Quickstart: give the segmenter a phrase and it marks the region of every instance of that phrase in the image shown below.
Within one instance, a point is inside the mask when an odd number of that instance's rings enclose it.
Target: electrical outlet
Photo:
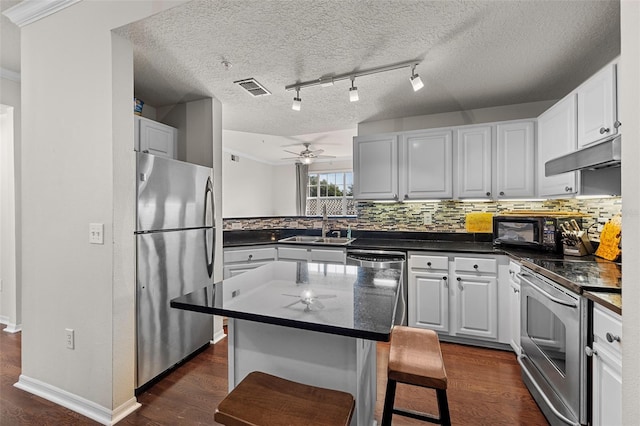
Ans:
[[[92,244],[104,244],[104,224],[100,223],[89,223],[89,242]]]
[[[75,347],[74,330],[72,329],[67,328],[66,330],[65,328],[65,334],[66,348],[73,350]]]
[[[428,212],[424,212],[423,215],[423,224],[426,225],[431,225],[432,223],[432,214]]]

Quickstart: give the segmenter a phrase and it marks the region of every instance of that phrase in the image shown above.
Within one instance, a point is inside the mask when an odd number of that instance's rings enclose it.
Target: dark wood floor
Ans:
[[[547,425],[546,421],[520,379],[520,369],[513,353],[442,343],[442,350],[449,381],[448,397],[453,425]],[[216,345],[210,347],[138,397],[142,407],[118,424],[122,425],[214,425],[213,413],[216,406],[227,393],[227,350],[226,339]],[[11,334],[0,331],[0,426],[23,425],[96,425],[97,423],[71,411],[13,387],[20,373],[20,333]],[[435,410],[435,396],[428,390],[399,384],[396,403],[410,409]],[[378,402],[376,408],[376,418],[380,420],[386,382],[386,365],[388,358],[388,344],[378,344]],[[394,416],[394,425],[423,425],[430,424],[402,417]]]

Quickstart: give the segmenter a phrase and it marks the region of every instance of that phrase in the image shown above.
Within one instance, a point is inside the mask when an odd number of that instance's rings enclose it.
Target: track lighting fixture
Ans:
[[[420,64],[420,60],[412,60],[391,65],[348,73],[336,75],[329,74],[314,80],[303,82],[299,82],[285,86],[285,90],[296,90],[296,95],[293,102],[292,109],[299,111],[301,107],[301,100],[299,96],[300,88],[320,85],[324,87],[332,86],[336,81],[351,79],[351,86],[349,90],[349,98],[352,103],[359,100],[358,88],[354,84],[355,78],[409,67],[411,68],[411,75],[410,80],[414,91],[418,91],[424,87],[422,80],[415,71],[416,67]]]
[[[296,111],[300,111],[301,109],[301,99],[299,96],[299,88],[296,88],[296,95],[293,100],[292,109]]]
[[[410,79],[414,92],[416,92],[424,87],[424,85],[421,79],[417,73],[415,73],[415,68],[417,64],[412,66],[412,74],[410,78]]]
[[[359,100],[358,89],[354,86],[355,76],[351,76],[351,87],[349,90],[349,94],[350,102],[355,102]]]

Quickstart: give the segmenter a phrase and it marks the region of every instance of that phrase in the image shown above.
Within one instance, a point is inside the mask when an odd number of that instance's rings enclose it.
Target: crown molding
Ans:
[[[0,67],[0,78],[1,78],[17,82],[19,83],[21,81],[21,77],[20,73],[16,72],[3,68]]]
[[[59,11],[76,3],[82,0],[23,0],[23,1],[8,9],[2,13],[20,28],[37,21]]]

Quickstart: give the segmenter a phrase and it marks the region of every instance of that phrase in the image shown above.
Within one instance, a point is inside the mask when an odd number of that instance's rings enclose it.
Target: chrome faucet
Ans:
[[[335,238],[340,238],[340,231],[338,230],[330,232],[333,234]]]
[[[328,220],[326,208],[326,205],[323,205],[322,210],[323,214],[322,221],[322,238],[326,237],[329,230],[328,227]]]

